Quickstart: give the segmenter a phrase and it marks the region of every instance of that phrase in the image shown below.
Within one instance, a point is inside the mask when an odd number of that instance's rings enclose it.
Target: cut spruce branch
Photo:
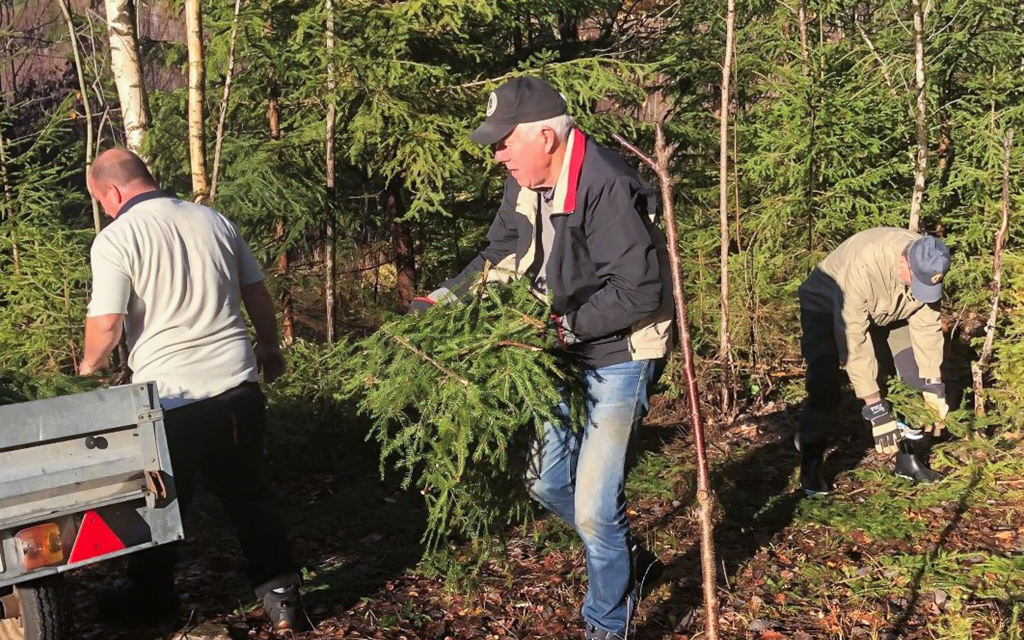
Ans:
[[[687,398],[697,463],[697,490],[698,510],[701,532],[701,553],[707,639],[715,640],[719,639],[719,623],[716,556],[713,533],[713,522],[715,501],[710,484],[710,476],[705,444],[705,430],[700,405],[692,342],[689,328],[687,304],[683,293],[674,213],[673,180],[670,171],[670,163],[676,145],[666,143],[662,126],[659,122],[656,126],[655,157],[651,157],[617,134],[612,137],[651,167],[659,178],[676,316],[685,381]]]
[[[429,553],[449,540],[478,539],[481,552],[493,548],[494,534],[529,513],[530,502],[525,486],[532,444],[546,421],[565,420],[578,427],[586,394],[580,390],[581,365],[570,353],[559,347],[555,334],[543,320],[550,313],[548,304],[534,296],[526,279],[503,284],[480,279],[464,304],[435,305],[420,315],[392,317],[373,335],[353,345],[341,365],[346,383],[342,394],[357,400],[359,411],[372,419],[368,437],[380,442],[382,476],[392,468],[402,474],[405,488],[416,487],[425,497],[428,513],[425,541]]]

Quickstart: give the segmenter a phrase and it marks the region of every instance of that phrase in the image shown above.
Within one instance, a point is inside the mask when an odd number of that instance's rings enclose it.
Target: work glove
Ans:
[[[555,327],[559,343],[563,348],[567,348],[579,341],[572,329],[572,318],[568,315],[562,316],[555,314],[551,314],[550,317]]]
[[[945,427],[944,422],[949,411],[949,407],[945,397],[945,389],[944,384],[940,381],[926,382],[923,389],[923,398],[926,405],[939,419],[924,430],[936,437],[941,436]]]
[[[425,313],[429,308],[435,304],[434,301],[427,297],[417,297],[412,300],[407,309],[406,314],[409,315],[419,315]]]
[[[872,434],[874,439],[876,452],[886,454],[898,453],[898,443],[901,437],[898,423],[891,414],[888,403],[883,400],[870,404],[866,404],[862,411],[863,418],[872,424]]]

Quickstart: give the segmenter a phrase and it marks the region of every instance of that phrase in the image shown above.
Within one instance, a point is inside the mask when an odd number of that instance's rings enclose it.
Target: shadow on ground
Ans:
[[[303,598],[312,623],[343,613],[361,599],[381,591],[389,581],[415,566],[422,554],[421,538],[427,517],[420,495],[400,490],[397,480],[380,481],[378,447],[364,440],[365,428],[358,425],[339,425],[329,433],[315,434],[296,443],[309,449],[310,466],[301,466],[303,449],[292,449],[285,458],[286,473],[278,473],[274,484],[275,494],[293,544],[293,553],[310,584]],[[234,638],[256,637],[267,629],[253,593],[243,574],[244,561],[233,531],[217,499],[202,489],[183,519],[186,539],[181,545],[175,583],[183,605],[181,620],[187,630],[210,620]],[[120,559],[73,572],[69,578],[73,595],[76,639],[132,640],[178,637],[168,628],[119,627],[100,620],[93,605],[95,590],[115,585],[125,573],[126,560]],[[337,452],[324,457],[324,448]]]
[[[726,460],[722,462],[722,451],[709,442],[709,450],[713,466],[711,473],[719,514],[714,532],[718,561],[717,572],[720,601],[727,599],[738,571],[763,548],[769,547],[774,537],[790,525],[800,500],[819,500],[828,498],[805,498],[799,488],[796,476],[800,458],[791,441],[797,422],[797,408],[788,409],[749,419],[746,424],[756,428],[761,437],[740,451],[730,451]],[[662,582],[669,585],[670,593],[658,606],[645,612],[634,636],[637,640],[663,638],[669,633],[683,634],[699,627],[694,621],[694,611],[703,608],[703,592],[701,586],[701,555],[699,541],[695,536],[698,529],[695,515],[687,517],[685,512],[695,509],[696,498],[692,488],[690,493],[679,498],[679,506],[649,524],[649,528],[653,533],[673,522],[688,521],[694,536],[687,550],[668,561]],[[826,458],[825,477],[830,481],[855,468],[872,448],[869,439],[861,431],[859,418],[848,407],[842,414],[840,429],[833,433],[834,442]]]

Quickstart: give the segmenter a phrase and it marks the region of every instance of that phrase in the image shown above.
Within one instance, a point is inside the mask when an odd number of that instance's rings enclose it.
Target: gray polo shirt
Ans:
[[[240,286],[264,280],[259,265],[235,225],[219,213],[207,207],[170,197],[158,191],[132,198],[116,219],[97,236],[91,250],[93,289],[87,315],[126,314],[125,327],[133,381],[156,381],[164,409],[171,409],[222,393],[248,381],[258,381],[257,365],[241,310]]]

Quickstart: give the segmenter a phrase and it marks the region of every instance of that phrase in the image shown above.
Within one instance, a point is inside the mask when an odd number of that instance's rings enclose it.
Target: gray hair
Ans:
[[[563,143],[567,141],[574,124],[573,118],[567,114],[563,114],[537,121],[518,124],[516,128],[521,131],[521,135],[533,138],[539,135],[542,129],[547,128],[552,130],[555,134],[557,139]]]

